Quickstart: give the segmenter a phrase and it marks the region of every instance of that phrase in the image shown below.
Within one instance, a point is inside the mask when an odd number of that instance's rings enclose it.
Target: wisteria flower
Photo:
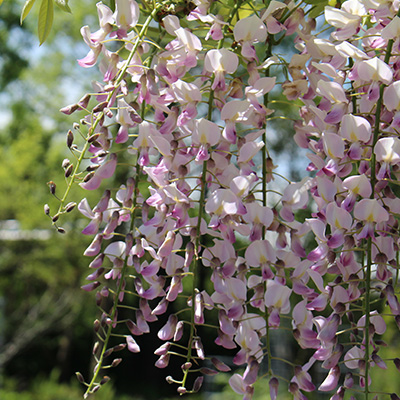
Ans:
[[[241,52],[244,57],[250,60],[254,60],[257,59],[256,52],[254,47],[254,43],[258,42],[262,42],[266,40],[267,36],[267,28],[259,17],[253,14],[252,16],[241,19],[237,22],[234,28],[234,36],[236,41],[242,43],[242,48]]]
[[[219,90],[223,91],[226,89],[225,76],[227,74],[233,74],[236,70],[239,64],[239,60],[237,55],[231,51],[225,48],[220,49],[215,49],[209,50],[206,54],[204,64],[205,70],[215,75],[211,88],[214,90]]]

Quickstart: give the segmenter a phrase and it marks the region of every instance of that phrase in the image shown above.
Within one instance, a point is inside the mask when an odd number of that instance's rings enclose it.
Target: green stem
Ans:
[[[370,313],[371,311],[370,303],[371,297],[371,277],[373,260],[372,259],[372,239],[370,236],[367,241],[367,263],[365,275],[365,326],[364,330],[365,350],[365,387],[364,392],[365,396],[365,400],[368,400],[369,396],[369,385],[368,387],[369,373],[370,346],[369,339]],[[383,96],[385,85],[381,83],[379,90],[379,98],[377,102],[375,114],[375,122],[373,136],[371,162],[370,164],[371,168],[371,176],[370,180],[372,191],[369,199],[375,199],[375,187],[377,182],[376,175],[376,157],[374,150],[376,144],[379,138],[381,118],[381,113],[383,101]],[[394,41],[391,38],[388,43],[384,60],[385,64],[389,64]],[[398,16],[400,13],[399,9]]]
[[[205,201],[206,184],[207,164],[207,160],[203,161],[203,166],[201,180],[201,192],[199,204],[198,219],[197,218],[196,232],[195,247],[194,252],[195,256],[193,262],[193,278],[192,293],[191,316],[190,332],[189,335],[188,350],[186,358],[187,362],[190,362],[192,358],[192,347],[193,341],[195,334],[195,299],[197,288],[198,272],[202,266],[202,262],[198,252],[201,244],[201,224],[203,217],[203,212]],[[182,381],[182,387],[185,387],[186,381],[189,373],[189,369],[185,369]]]
[[[267,158],[268,157],[267,150],[267,137],[266,133],[267,127],[267,123],[265,123],[262,139],[264,143],[264,145],[261,150],[262,154],[262,203],[265,208],[267,205]],[[266,325],[266,336],[265,334],[267,356],[268,368],[268,372],[271,377],[273,375],[272,368],[271,340],[270,339],[269,316],[269,312],[267,307],[265,307],[264,317]],[[268,59],[272,54],[273,36],[268,36],[267,42],[266,59]],[[264,105],[267,109],[269,101],[269,95],[267,92],[264,96]],[[266,236],[266,227],[262,225],[262,240],[265,240]],[[267,68],[265,74],[266,78],[270,76],[270,70],[271,69]],[[267,281],[264,284],[264,294],[267,289]]]
[[[100,371],[103,367],[104,355],[107,349],[109,341],[112,335],[113,326],[111,324],[107,326],[106,335],[104,339],[103,345],[97,365],[96,369],[85,393],[84,398],[87,398],[91,393],[96,384]],[[156,7],[146,20],[139,34],[139,38],[131,52],[124,67],[121,71],[116,81],[116,86],[120,83],[133,56],[146,32],[147,28],[155,16],[158,11]],[[114,303],[111,311],[110,318],[113,322],[116,315],[118,307],[119,296],[122,291],[128,266],[127,263],[127,257],[125,257],[124,264],[121,271],[117,289],[114,295]],[[138,184],[141,172],[141,168],[137,162],[136,169],[135,184],[136,184],[133,196],[130,228],[129,232],[133,232],[135,221],[135,215],[137,207],[138,197]]]
[[[150,24],[155,17],[162,6],[158,5],[147,18],[143,25],[141,30],[138,35],[138,39],[135,43],[124,65],[120,71],[115,81],[114,89],[108,94],[107,98],[107,102],[109,102],[123,79],[131,61],[134,55],[141,44],[144,37]],[[86,153],[90,147],[90,143],[86,139],[85,143],[77,160],[73,173],[72,173],[68,183],[64,195],[60,200],[60,205],[57,214],[61,213],[63,209],[76,177],[79,173],[81,164],[85,157]],[[90,129],[88,130],[87,139],[92,135],[103,116],[104,112],[102,110],[98,117],[94,122]]]

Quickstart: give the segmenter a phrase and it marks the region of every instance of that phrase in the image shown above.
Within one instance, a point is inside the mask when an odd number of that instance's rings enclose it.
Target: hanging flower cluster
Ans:
[[[110,354],[126,347],[133,353],[141,351],[134,337],[150,332],[153,322],[167,314],[165,325],[157,332],[162,344],[153,351],[159,356],[156,367],[167,368],[171,356],[182,357],[182,376],[166,378],[182,394],[199,391],[204,375],[230,371],[230,367],[208,354],[201,337],[201,326],[213,326],[216,344],[232,351],[234,365],[245,367],[243,374],[233,373],[229,382],[234,391],[251,400],[262,363],[266,365],[272,400],[283,386],[297,399],[306,399],[304,392],[333,391],[332,399],[342,399],[348,390],[372,394],[371,368],[388,368],[378,353],[387,320],[379,311],[387,303],[385,314],[400,322],[400,308],[396,294],[398,279],[398,219],[400,203],[395,186],[399,177],[400,149],[399,129],[400,89],[398,82],[400,19],[397,15],[399,3],[349,0],[336,7],[325,6],[324,19],[331,29],[317,36],[313,10],[301,2],[257,1],[215,2],[200,0],[189,3],[143,1],[140,6],[133,0],[116,0],[115,11],[100,2],[97,6],[100,29],[93,33],[87,25],[80,31],[90,51],[77,63],[86,68],[98,65],[104,79],[77,103],[61,109],[66,115],[81,109],[87,115],[73,128],[85,138],[83,146],[75,144],[74,133],[69,130],[66,141],[76,160],[62,163],[69,183],[53,222],[74,206],[66,200],[72,185],[78,183],[84,190],[105,190],[95,206],[83,198],[77,208],[89,221],[81,233],[94,237],[84,254],[92,259],[84,290],[96,292],[96,300],[102,313],[93,326],[99,339],[93,350],[96,363],[93,377],[87,383],[86,397],[107,381],[103,368],[120,364],[120,357],[108,362]],[[267,197],[274,183],[274,164],[267,151],[269,122],[274,115],[272,92],[284,95],[300,108],[294,139],[298,146],[308,150],[310,177],[287,184],[275,205]],[[276,358],[270,337],[271,330],[282,328],[284,318],[290,319],[293,336],[301,349],[311,349],[311,358],[302,366],[287,360],[293,375],[286,384],[272,369]],[[273,54],[285,37],[293,35],[296,53],[286,62]],[[319,361],[327,376],[322,382],[313,382],[311,367]],[[126,171],[126,176],[118,188],[103,188],[118,171]],[[301,222],[295,215],[310,206],[310,217]],[[274,70],[282,71],[289,79],[280,83]],[[111,347],[112,337],[124,338],[123,342]],[[199,278],[205,274],[210,277],[211,285]],[[206,358],[215,369],[202,366]]]

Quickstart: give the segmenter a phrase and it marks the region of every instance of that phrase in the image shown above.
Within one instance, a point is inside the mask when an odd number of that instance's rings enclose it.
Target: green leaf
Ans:
[[[20,21],[21,25],[22,23],[29,13],[36,0],[26,0],[25,4],[24,5],[21,14]],[[1,1],[3,0],[0,0]]]
[[[68,1],[70,0],[55,0],[56,5],[64,11],[70,13],[71,13],[71,10],[69,6],[68,5]]]
[[[310,12],[309,15],[310,18],[316,18],[320,16],[321,15],[323,15],[326,4],[324,3],[325,4],[320,4],[313,7]]]
[[[52,26],[54,13],[53,0],[42,0],[39,12],[38,27],[38,33],[39,37],[40,45],[44,43],[50,32]]]

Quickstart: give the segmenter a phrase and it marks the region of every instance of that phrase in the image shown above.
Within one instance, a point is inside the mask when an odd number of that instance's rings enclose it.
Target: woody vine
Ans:
[[[102,77],[81,100],[60,110],[66,114],[85,112],[66,135],[71,157],[63,162],[67,188],[60,194],[62,183],[50,183],[50,192],[60,200],[58,210],[44,209],[56,228],[63,233],[62,222],[75,206],[89,221],[82,234],[94,237],[84,254],[90,259],[90,272],[82,289],[92,291],[101,312],[93,324],[98,339],[93,350],[96,365],[92,377],[76,374],[85,387],[85,399],[108,381],[107,369],[121,363],[119,350],[141,351],[135,338],[151,331],[153,321],[168,314],[167,322],[157,334],[163,344],[153,350],[159,357],[155,367],[167,369],[171,356],[182,359],[181,376],[166,376],[181,395],[199,391],[205,375],[230,372],[230,367],[208,353],[202,342],[201,326],[209,326],[218,345],[231,350],[234,364],[245,368],[243,373],[232,372],[229,382],[234,391],[251,400],[257,379],[267,379],[271,399],[276,399],[279,391],[289,392],[294,399],[305,399],[308,392],[329,392],[332,399],[355,398],[400,398],[392,389],[377,393],[371,378],[373,369],[400,368],[399,354],[384,360],[380,354],[387,326],[393,320],[400,326],[399,285],[398,183],[400,159],[399,3],[395,1],[350,0],[340,3],[305,1],[152,1],[116,0],[114,9],[98,2],[99,29],[84,26],[80,31],[90,51],[78,63],[82,68],[98,67]],[[289,182],[279,175],[269,152],[270,120],[284,118],[275,109],[274,93],[282,94],[299,109],[293,139],[300,148],[307,149],[308,177],[299,182]],[[275,356],[270,332],[287,328],[287,320],[294,340],[310,357],[303,366]],[[101,193],[97,204],[69,197],[72,186]],[[293,37],[292,56],[278,54],[280,42],[287,36]],[[272,366],[278,359],[291,370],[291,379],[278,375]],[[310,370],[318,362],[327,374],[321,382],[314,382]],[[121,171],[129,171],[117,187],[106,186]],[[199,279],[204,273],[211,277],[212,291]],[[303,219],[297,213],[310,208],[309,218]]]

